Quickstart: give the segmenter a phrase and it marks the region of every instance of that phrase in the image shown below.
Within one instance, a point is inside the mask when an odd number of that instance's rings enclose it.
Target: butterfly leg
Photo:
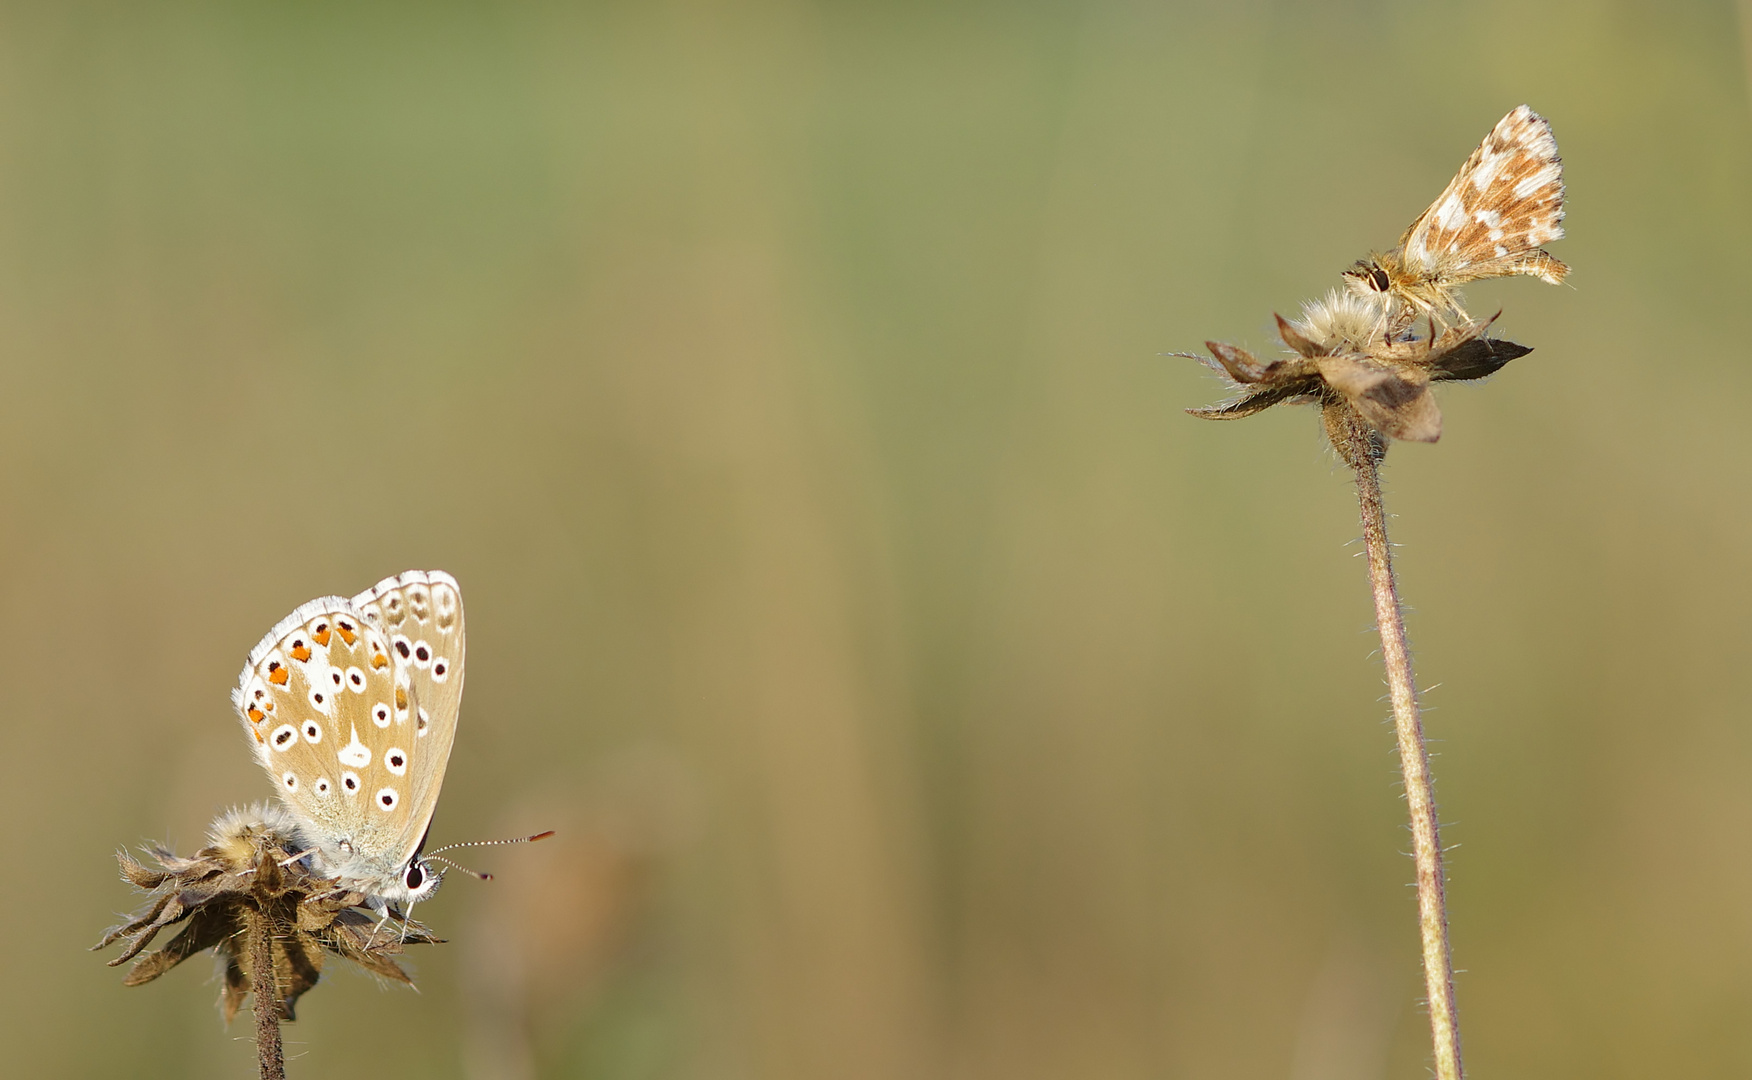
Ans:
[[[364,950],[369,951],[375,942],[376,933],[384,927],[391,915],[391,910],[387,902],[378,898],[373,898],[369,901],[371,908],[380,915],[380,919],[369,935]]]

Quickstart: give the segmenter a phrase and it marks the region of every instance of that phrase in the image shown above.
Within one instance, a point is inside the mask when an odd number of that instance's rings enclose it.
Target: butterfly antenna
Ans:
[[[491,874],[472,870],[451,860],[440,857],[442,852],[459,848],[485,846],[495,846],[533,842],[548,838],[555,834],[552,829],[531,836],[508,839],[456,843],[445,846],[423,855],[426,859],[439,862],[482,881],[489,881],[493,879]]]
[[[469,847],[506,845],[533,842],[545,839],[555,834],[552,829],[530,836],[508,839],[467,842],[448,844],[427,854],[427,858],[445,851],[461,848]]]
[[[489,873],[476,871],[461,865],[451,860],[434,855],[429,854],[423,857],[428,860],[437,862],[482,881],[491,881],[494,877]]]

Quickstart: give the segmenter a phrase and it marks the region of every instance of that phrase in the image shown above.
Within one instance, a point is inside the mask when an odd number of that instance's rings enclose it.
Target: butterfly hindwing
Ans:
[[[396,725],[408,732],[402,740],[410,756],[405,792],[410,831],[405,856],[412,856],[429,825],[444,777],[458,722],[464,670],[464,619],[459,587],[453,577],[440,571],[410,571],[383,581],[353,598],[352,604],[386,641],[396,680]]]

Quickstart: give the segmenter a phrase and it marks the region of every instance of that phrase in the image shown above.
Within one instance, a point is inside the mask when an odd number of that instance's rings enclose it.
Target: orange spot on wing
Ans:
[[[325,626],[311,635],[317,644],[326,647],[329,642],[331,634],[331,628]]]
[[[375,669],[381,669],[389,664],[389,660],[386,654],[378,653],[372,657],[372,667]]]
[[[408,703],[405,690],[400,687],[396,687],[396,706],[398,710],[406,710]]]
[[[247,711],[247,715],[252,722],[260,722],[265,718],[265,714],[258,708],[251,706]]]
[[[282,665],[275,665],[269,675],[269,681],[277,685],[285,686],[289,680],[288,670]]]
[[[311,649],[307,646],[301,644],[291,649],[291,654],[294,659],[301,662],[308,661],[312,654]]]
[[[252,729],[252,733],[258,742],[259,743],[265,743],[265,738],[259,730]]]
[[[357,636],[350,627],[342,624],[337,624],[335,629],[341,636],[349,646],[354,644],[357,640]]]

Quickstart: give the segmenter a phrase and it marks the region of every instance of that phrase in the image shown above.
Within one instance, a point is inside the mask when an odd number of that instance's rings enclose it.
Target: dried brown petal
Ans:
[[[1363,357],[1333,356],[1320,360],[1322,374],[1330,386],[1339,391],[1362,418],[1378,430],[1391,437],[1407,441],[1436,442],[1442,429],[1440,413],[1429,391],[1429,375],[1417,369],[1396,369]]]
[[[1532,348],[1505,339],[1475,338],[1433,358],[1431,362],[1433,381],[1466,381],[1484,378],[1493,374],[1509,362],[1532,352]]]
[[[1280,336],[1286,345],[1304,357],[1311,358],[1328,354],[1329,350],[1316,343],[1305,335],[1291,323],[1278,314],[1274,313]]]
[[[1206,345],[1226,373],[1238,383],[1248,384],[1260,381],[1270,375],[1270,367],[1255,358],[1245,350],[1224,343],[1207,341]]]
[[[1191,415],[1209,419],[1234,419],[1250,416],[1274,405],[1307,397],[1318,392],[1320,386],[1316,380],[1303,380],[1296,383],[1282,384],[1250,390],[1231,402],[1218,405],[1186,410]]]

